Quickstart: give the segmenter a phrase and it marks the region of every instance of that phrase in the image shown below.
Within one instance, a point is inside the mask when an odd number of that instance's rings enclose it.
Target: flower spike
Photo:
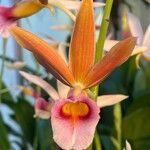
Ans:
[[[107,55],[105,55],[103,59],[93,67],[87,75],[85,79],[84,84],[86,88],[89,88],[101,82],[117,67],[124,63],[128,58],[131,54],[134,47],[136,43],[136,38],[134,37],[130,37],[118,43],[109,51]]]
[[[61,57],[54,49],[45,42],[34,35],[18,27],[12,27],[10,30],[11,33],[20,45],[29,50],[33,53],[42,65],[49,71],[58,79],[62,81],[64,83],[68,85],[72,86],[74,82],[74,79],[71,73],[63,59]]]
[[[93,64],[94,56],[95,43],[94,38],[94,21],[93,8],[93,4],[92,0],[83,0],[81,6],[79,13],[78,13],[75,25],[74,30],[72,37],[70,48],[69,66],[74,76],[75,80],[75,81],[80,83],[84,78],[89,70],[90,70]]]

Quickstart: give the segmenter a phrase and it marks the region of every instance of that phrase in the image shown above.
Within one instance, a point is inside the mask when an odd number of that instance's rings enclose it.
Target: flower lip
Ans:
[[[51,121],[53,133],[53,137],[55,142],[63,149],[68,149],[66,150],[74,149],[76,150],[87,149],[87,147],[91,144],[93,140],[96,127],[97,124],[100,118],[99,114],[100,110],[96,103],[89,98],[85,96],[77,96],[79,97],[73,96],[75,97],[65,99],[65,98],[55,102],[51,110]],[[62,107],[66,104],[71,102],[74,103],[81,103],[86,104],[87,107],[88,105],[89,110],[88,114],[84,117],[77,117],[65,116],[62,111]]]
[[[12,21],[17,19],[12,15],[12,14],[14,7],[0,7],[0,16],[2,16],[7,20],[12,20]]]
[[[90,110],[89,105],[84,102],[78,102],[72,103],[74,102],[70,102],[66,103],[62,106],[61,111],[61,112],[65,117],[78,118],[78,117],[82,118],[87,117],[88,113],[89,115]]]

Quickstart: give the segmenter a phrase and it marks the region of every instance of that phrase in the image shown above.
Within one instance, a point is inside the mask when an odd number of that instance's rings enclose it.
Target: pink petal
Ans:
[[[107,52],[109,52],[111,48],[119,42],[120,41],[115,40],[112,40],[106,39],[104,45],[104,50]]]
[[[44,99],[40,97],[36,99],[35,104],[35,117],[38,117],[44,119],[49,119],[51,114],[50,112],[51,112],[52,103],[50,103],[44,100]]]
[[[137,44],[140,45],[142,44],[143,38],[143,31],[139,18],[134,15],[135,14],[130,13],[129,12],[127,16],[129,28],[132,35],[133,36],[139,38],[137,40]]]
[[[143,44],[145,47],[146,45],[148,49],[144,54],[144,56],[150,58],[150,25],[149,25],[145,33],[144,40],[143,39]]]
[[[104,50],[107,52],[109,52],[111,48],[119,42],[120,41],[114,40],[106,40],[104,46]],[[132,53],[131,56],[141,53],[145,52],[147,49],[147,47],[143,45],[144,46],[141,46],[135,45],[135,48],[134,48]]]
[[[125,143],[126,145],[124,149],[122,150],[132,150],[130,143],[126,140]]]
[[[55,103],[52,108],[51,115],[51,121],[53,133],[53,137],[56,143],[63,149],[74,149],[79,150],[86,149],[92,142],[94,135],[97,123],[98,123],[100,117],[99,114],[100,111],[98,107],[95,102],[86,97],[75,97],[72,99],[64,99],[60,101],[55,102]],[[64,116],[60,113],[63,105],[69,102],[75,102],[73,103],[79,102],[83,102],[87,104],[89,106],[90,110],[90,114],[84,118],[79,118],[79,119],[76,124],[73,124],[70,120],[70,118]]]
[[[115,95],[103,95],[98,97],[97,100],[97,104],[100,108],[113,105],[118,103],[128,98],[128,96],[120,94],[115,94],[117,95],[113,94]]]
[[[26,79],[32,83],[33,83],[39,86],[45,90],[53,100],[55,100],[59,99],[59,96],[56,90],[48,83],[41,78],[35,75],[33,75],[23,71],[20,71],[20,74]]]
[[[148,47],[150,50],[150,23],[146,31],[144,36],[143,45]]]
[[[62,98],[67,98],[68,93],[70,89],[70,87],[64,84],[58,80],[57,81],[57,85],[58,93],[61,99]]]

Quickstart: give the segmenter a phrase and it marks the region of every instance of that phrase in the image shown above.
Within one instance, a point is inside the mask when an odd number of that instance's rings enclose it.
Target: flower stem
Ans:
[[[3,86],[2,88],[3,80],[2,82],[3,78],[4,71],[5,59],[6,51],[7,39],[4,38],[3,41],[3,48],[2,61],[0,73],[0,90],[2,90]],[[0,93],[0,104],[2,100],[2,95]]]
[[[104,51],[103,53],[103,51],[104,43],[106,38],[109,22],[110,15],[112,7],[113,1],[114,0],[108,0],[106,1],[106,5],[105,7],[103,16],[101,26],[100,31],[96,45],[95,61],[95,63],[96,63],[102,59]],[[101,150],[101,146],[100,135],[99,136],[98,132],[96,132],[95,135],[94,139],[96,148],[97,150]],[[94,86],[96,87],[92,88],[92,90],[94,97],[95,101],[97,99],[99,90],[99,86]]]
[[[112,141],[114,145],[116,150],[121,150],[122,144],[121,146],[122,140],[122,135],[121,128],[122,124],[121,105],[120,104],[116,104],[114,107],[113,113],[114,117],[114,135],[115,135],[113,139],[112,137]]]
[[[38,75],[40,74],[40,65],[34,56],[33,57],[35,65],[35,69],[36,68],[35,70],[37,76]],[[38,86],[36,86],[36,92],[39,94],[37,95],[41,95],[41,88]]]
[[[103,54],[103,50],[104,44],[107,34],[107,32],[109,24],[110,15],[112,7],[113,1],[114,0],[107,0],[106,3],[106,4],[103,16],[101,25],[100,30],[100,31],[97,42],[96,47],[95,63],[97,63],[101,58],[102,60]]]
[[[114,0],[108,0],[106,1],[106,5],[105,7],[103,16],[100,30],[98,38],[96,45],[95,61],[95,63],[96,63],[102,59],[104,51],[103,49],[105,40],[107,35],[107,33],[109,22],[110,15],[112,7],[113,1]],[[100,86],[95,86],[97,87],[92,88],[92,91],[95,98],[94,99],[96,100],[98,95],[99,87]]]
[[[96,130],[94,139],[95,145],[95,149],[97,150],[101,150],[102,149],[101,146],[102,148],[100,137],[97,131]]]
[[[33,144],[33,150],[37,150],[38,148],[38,128],[37,130],[38,122],[38,118],[36,118],[35,123],[35,134]]]

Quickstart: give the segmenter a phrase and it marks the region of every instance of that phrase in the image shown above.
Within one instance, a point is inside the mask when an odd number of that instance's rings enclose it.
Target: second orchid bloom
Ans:
[[[10,30],[11,33],[20,45],[32,52],[39,62],[42,65],[57,79],[71,88],[66,98],[55,98],[55,101],[53,103],[49,103],[41,101],[38,101],[37,108],[43,108],[43,111],[46,111],[50,113],[53,133],[53,137],[55,141],[61,148],[66,149],[74,149],[78,150],[85,149],[90,145],[93,139],[96,127],[97,124],[100,118],[99,114],[100,110],[100,99],[98,103],[92,100],[86,91],[90,88],[100,83],[117,67],[126,61],[132,52],[136,42],[136,38],[132,37],[120,42],[113,47],[104,58],[94,65],[95,53],[95,25],[94,21],[93,0],[83,0],[78,14],[76,20],[72,37],[70,45],[69,56],[69,62],[70,63],[66,64],[62,57],[58,54],[56,50],[48,44],[34,35],[18,27],[12,27]]]

